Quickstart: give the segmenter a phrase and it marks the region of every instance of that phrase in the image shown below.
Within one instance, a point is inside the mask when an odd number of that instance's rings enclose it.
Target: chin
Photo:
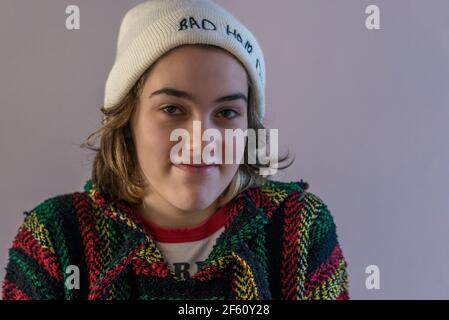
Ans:
[[[181,196],[176,196],[175,194],[172,204],[178,208],[185,211],[198,211],[203,210],[209,207],[215,200],[216,199],[212,199],[209,197],[204,197],[204,195],[194,195],[190,194],[190,195],[185,197]]]

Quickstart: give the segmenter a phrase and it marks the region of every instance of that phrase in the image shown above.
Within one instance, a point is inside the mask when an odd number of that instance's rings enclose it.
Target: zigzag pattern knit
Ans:
[[[310,299],[349,299],[347,265],[338,242],[335,223],[327,207],[320,198],[307,190],[308,184],[302,180],[298,182],[282,182],[269,180],[262,184],[242,192],[226,205],[227,218],[225,229],[216,242],[208,258],[199,267],[198,271],[189,279],[179,279],[162,255],[151,236],[146,230],[133,205],[121,200],[111,199],[108,194],[99,192],[89,179],[84,186],[84,191],[55,196],[43,202],[27,213],[9,251],[9,259],[2,291],[3,299],[215,299],[225,300],[236,299],[260,300],[265,299],[297,300]],[[65,284],[71,275],[69,266],[77,266],[80,276],[80,289],[72,289]]]

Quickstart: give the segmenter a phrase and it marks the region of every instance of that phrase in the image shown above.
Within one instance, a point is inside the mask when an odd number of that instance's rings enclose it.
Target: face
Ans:
[[[131,120],[131,126],[137,152],[138,161],[150,185],[147,198],[152,203],[170,210],[177,209],[188,212],[204,210],[212,206],[230,183],[237,171],[241,159],[235,159],[235,146],[233,164],[220,164],[204,169],[189,166],[175,165],[170,158],[171,149],[176,145],[180,146],[180,141],[170,141],[170,134],[176,129],[185,129],[191,137],[185,146],[188,151],[189,163],[193,164],[193,149],[200,150],[201,154],[205,147],[213,142],[193,139],[194,120],[200,121],[201,126],[200,137],[206,129],[212,128],[218,130],[223,138],[221,151],[224,163],[225,147],[231,141],[225,141],[225,129],[240,129],[244,130],[248,128],[248,81],[245,69],[232,55],[224,51],[188,45],[177,48],[165,55],[154,65],[147,78],[140,93],[139,101]],[[199,159],[204,166],[204,159]],[[177,91],[163,90],[169,88]],[[232,143],[237,143],[235,138]]]

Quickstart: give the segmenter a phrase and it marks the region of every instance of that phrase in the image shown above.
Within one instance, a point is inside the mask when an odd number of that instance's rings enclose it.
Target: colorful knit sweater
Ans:
[[[190,279],[180,279],[175,275],[137,215],[134,206],[124,201],[110,198],[108,194],[98,192],[92,181],[88,179],[83,191],[60,195],[47,199],[30,211],[26,211],[24,219],[9,251],[9,261],[2,290],[3,299],[233,299],[267,300],[272,299],[290,300],[313,299],[348,299],[348,278],[346,270],[347,265],[338,241],[334,221],[327,207],[319,197],[308,191],[308,182],[282,182],[269,180],[263,185],[251,188],[239,194],[226,206],[227,218],[224,231],[217,240],[208,258]],[[79,272],[79,287],[68,286],[69,277],[73,280],[73,265]]]

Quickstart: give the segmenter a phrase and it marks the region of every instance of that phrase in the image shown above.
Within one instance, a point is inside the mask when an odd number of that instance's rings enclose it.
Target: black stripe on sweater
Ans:
[[[318,239],[319,242],[314,243],[309,253],[309,260],[307,272],[311,272],[317,268],[323,263],[325,263],[329,259],[331,255],[333,250],[337,244],[336,230],[335,226],[331,226],[331,228],[323,235]]]
[[[61,226],[65,241],[66,241],[67,251],[70,263],[78,267],[80,272],[80,288],[71,290],[74,300],[86,300],[89,292],[88,276],[88,272],[86,263],[86,259],[83,248],[84,248],[81,236],[81,231],[79,227],[79,222],[77,218],[76,203],[82,199],[80,193],[74,193],[66,196],[71,198],[60,199],[63,201],[58,201],[58,210]]]
[[[42,266],[22,249],[17,247],[9,249],[9,255],[10,259],[6,269],[6,275],[5,279],[13,283],[24,293],[32,298],[37,300],[52,299],[63,299],[63,288],[59,282],[52,278]]]
[[[281,297],[281,276],[282,246],[283,232],[285,203],[282,203],[273,213],[269,223],[265,226],[267,250],[268,265],[269,285],[272,300],[279,300]]]
[[[192,279],[192,278],[186,281],[176,281],[171,277],[162,278],[151,276],[144,276],[140,275],[135,277],[133,285],[135,291],[133,299],[154,299],[158,300],[171,299],[188,299],[205,300],[215,296],[223,297],[227,299],[231,298],[229,295],[231,289],[228,277],[219,277],[203,282]]]

